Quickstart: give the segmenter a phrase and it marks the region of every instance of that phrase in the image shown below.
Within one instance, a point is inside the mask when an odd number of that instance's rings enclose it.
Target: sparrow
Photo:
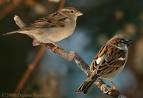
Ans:
[[[49,16],[42,18],[37,19],[39,20],[34,21],[34,23],[30,25],[28,25],[16,31],[9,32],[2,35],[8,35],[18,33],[25,34],[32,38],[33,40],[33,46],[36,46],[41,44],[52,43],[58,42],[72,35],[74,31],[75,30],[77,17],[83,15],[81,12],[72,7],[66,7],[64,8],[59,10],[53,13],[48,15]]]
[[[77,92],[84,92],[82,93],[86,94],[91,85],[98,79],[101,79],[110,80],[108,81],[112,83],[112,79],[122,71],[127,61],[128,55],[128,48],[129,46],[132,42],[132,40],[130,40],[125,36],[127,35],[119,33],[114,36],[102,47],[93,60],[90,67],[90,73],[85,81],[80,86],[76,91]]]

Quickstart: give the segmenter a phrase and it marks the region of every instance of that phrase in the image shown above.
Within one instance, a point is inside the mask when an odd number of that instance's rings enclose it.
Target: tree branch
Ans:
[[[85,72],[86,75],[88,76],[90,73],[88,64],[85,63],[84,60],[82,60],[80,56],[76,53],[72,51],[68,52],[67,52],[63,49],[60,47],[54,45],[50,43],[46,44],[45,46],[51,50],[53,52],[70,61],[74,60],[77,65],[79,65],[80,69]],[[100,90],[101,92],[102,90],[102,93],[110,96],[114,98],[126,98],[125,96],[121,95],[117,88],[114,85],[111,87],[102,81],[103,80],[98,79],[95,83],[95,84]]]
[[[69,61],[70,61],[74,60],[80,69],[86,73],[87,76],[89,73],[89,68],[88,64],[86,64],[84,60],[82,60],[80,56],[76,53],[74,51],[70,51],[68,52],[63,49],[60,47],[57,46],[59,45],[54,45],[51,43],[47,43],[49,44],[44,45],[51,50],[53,52],[59,55]]]
[[[32,63],[28,65],[28,69],[27,69],[22,77],[22,78],[18,84],[16,89],[15,92],[15,93],[19,93],[23,88],[27,81],[30,77],[35,68],[37,68],[38,64],[45,53],[45,49],[47,49],[45,47],[41,47],[37,54]]]
[[[74,60],[77,65],[79,65],[79,68],[83,71],[84,71],[87,76],[90,74],[88,63],[87,65],[78,54],[72,51],[68,52],[66,51],[62,48],[57,45],[51,44],[53,43],[49,43],[47,44],[43,44],[43,45],[39,51],[37,55],[32,63],[33,64],[30,64],[28,68],[24,74],[22,78],[18,84],[18,85],[15,91],[16,93],[20,92],[23,88],[26,82],[29,78],[34,69],[35,69],[43,56],[45,52],[45,46],[53,52],[59,55],[69,61],[70,61]],[[101,80],[99,78],[99,80],[95,82],[95,84],[100,90],[103,93],[107,95],[112,96],[114,98],[126,98],[125,96],[121,95],[117,88],[114,86],[111,87],[105,83]],[[19,18],[21,17],[15,16],[14,19],[17,25],[21,28],[23,28],[25,26],[24,22]]]
[[[101,79],[99,79],[94,83],[100,90],[101,92],[102,90],[102,93],[110,96],[114,98],[127,98],[123,95],[121,95],[121,94],[115,85],[112,85],[112,87],[103,82]]]

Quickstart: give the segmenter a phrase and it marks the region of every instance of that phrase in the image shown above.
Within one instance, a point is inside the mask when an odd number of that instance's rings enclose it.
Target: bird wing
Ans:
[[[69,18],[65,16],[59,12],[55,12],[55,13],[49,15],[48,17],[40,18],[33,23],[30,27],[35,28],[54,28],[57,27],[55,28],[60,27],[64,27],[65,25],[64,19],[65,20]]]
[[[126,51],[118,49],[117,47],[113,47],[112,45],[106,44],[106,45],[101,48],[101,49],[97,54],[97,55],[93,61],[92,66],[91,64],[92,69],[91,67],[92,70],[96,70],[96,74],[98,74],[100,76],[105,74],[106,75],[116,70],[122,66],[123,66],[126,61]]]
[[[93,60],[91,64],[90,68],[91,72],[93,70],[97,70],[97,66],[102,63],[105,59],[105,53],[107,52],[107,48],[106,50],[105,46],[101,47],[101,48],[95,57],[94,59],[93,57]]]

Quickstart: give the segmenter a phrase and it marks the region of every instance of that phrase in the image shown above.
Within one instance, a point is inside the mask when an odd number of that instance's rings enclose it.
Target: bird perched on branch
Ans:
[[[57,11],[56,12],[49,15],[47,17],[41,18],[37,20],[32,24],[28,26],[26,26],[20,29],[20,30],[9,32],[5,34],[2,35],[8,35],[18,33],[25,34],[29,36],[33,39],[33,46],[36,46],[41,44],[42,42],[42,44],[49,43],[53,43],[58,42],[72,35],[74,31],[75,30],[77,17],[82,15],[82,13],[74,8],[72,7],[68,7],[61,9]]]
[[[105,79],[110,81],[111,82],[112,82],[112,78],[122,71],[127,61],[128,55],[128,47],[132,42],[133,41],[129,40],[125,34],[120,34],[122,33],[118,34],[117,34],[106,43],[100,50],[97,54],[95,58],[93,60],[90,67],[90,71],[87,80],[84,81],[76,91],[77,92],[84,92],[82,93],[86,94],[91,85],[98,79]]]

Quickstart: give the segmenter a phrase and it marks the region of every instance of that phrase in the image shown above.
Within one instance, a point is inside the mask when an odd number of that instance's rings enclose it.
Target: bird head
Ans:
[[[83,13],[82,13],[76,9],[72,7],[65,7],[65,8],[58,10],[61,12],[69,16],[72,16],[77,17],[83,15]]]
[[[124,45],[130,46],[133,42],[133,40],[127,39],[120,39],[120,41],[118,41],[122,44],[126,44]]]
[[[116,34],[110,41],[110,43],[115,45],[121,48],[123,48],[127,46],[127,47],[130,46],[133,42],[134,41],[130,39],[129,36],[125,35],[127,34],[119,33],[121,34]]]

